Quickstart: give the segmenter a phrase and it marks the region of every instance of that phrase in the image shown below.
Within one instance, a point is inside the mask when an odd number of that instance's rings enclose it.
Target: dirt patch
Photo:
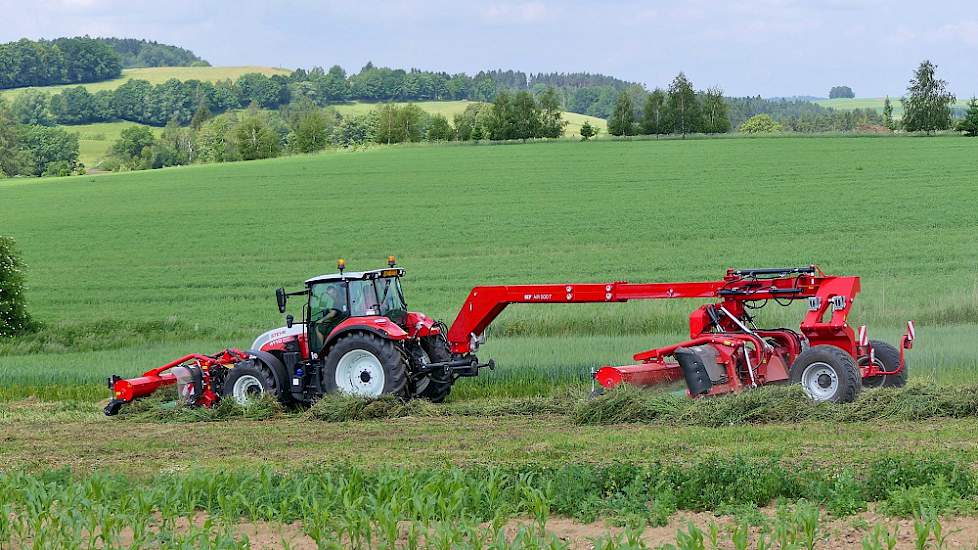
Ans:
[[[895,549],[917,549],[914,520],[882,517],[872,511],[848,518],[824,520],[820,522],[815,536],[817,549],[842,550],[861,546],[868,537],[890,534],[896,539]],[[648,548],[656,548],[666,544],[676,544],[677,533],[690,531],[691,525],[704,533],[708,547],[713,546],[710,537],[711,529],[718,534],[719,547],[726,549],[734,548],[731,538],[738,521],[729,516],[718,517],[710,513],[680,512],[674,515],[666,526],[645,528],[638,536]],[[317,546],[314,540],[305,533],[300,523],[240,522],[230,530],[238,536],[246,535],[252,548],[316,550]],[[585,523],[566,518],[551,518],[546,525],[546,534],[554,536],[573,550],[592,550],[598,540],[613,538],[622,540],[637,533],[604,521]],[[931,533],[928,547],[957,548],[974,548],[978,537],[978,518],[972,517],[941,518],[943,545],[938,546],[935,535]],[[539,532],[532,520],[525,518],[509,520],[501,529],[508,541],[512,541],[521,530]],[[206,525],[208,516],[201,512],[191,520],[180,518],[174,522],[172,532],[185,535],[192,527],[200,529]],[[760,528],[752,527],[748,533],[749,547],[756,547],[758,539],[765,538],[773,544],[770,533],[764,534]],[[407,546],[410,523],[402,521],[398,546]],[[132,531],[126,528],[116,542],[126,545],[132,542]],[[760,512],[769,519],[775,516],[774,509],[764,509]],[[422,548],[425,544],[423,533],[418,540]],[[484,530],[492,529],[489,524],[482,524]]]

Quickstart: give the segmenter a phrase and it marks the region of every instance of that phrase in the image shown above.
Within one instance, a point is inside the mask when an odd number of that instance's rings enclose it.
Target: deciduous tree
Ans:
[[[701,131],[702,125],[702,112],[692,84],[681,71],[675,78],[668,89],[668,105],[673,133],[684,135]]]
[[[918,67],[908,86],[908,96],[902,100],[904,111],[902,120],[904,128],[908,131],[923,131],[929,134],[934,131],[947,129],[951,127],[951,116],[950,105],[955,101],[955,97],[947,89],[947,83],[943,80],[936,77],[936,66],[926,59]]]
[[[618,96],[614,109],[611,116],[608,120],[608,133],[617,136],[628,136],[635,135],[636,131],[633,107],[630,95],[624,89]]]
[[[667,134],[670,133],[670,127],[666,102],[666,95],[661,89],[657,88],[647,96],[644,104],[640,126],[641,133],[647,135]]]
[[[964,118],[959,123],[957,129],[965,133],[969,136],[978,136],[978,99],[973,97],[970,101]]]
[[[703,102],[703,132],[708,133],[716,134],[729,132],[731,126],[728,114],[727,106],[721,89],[715,87],[707,90]]]

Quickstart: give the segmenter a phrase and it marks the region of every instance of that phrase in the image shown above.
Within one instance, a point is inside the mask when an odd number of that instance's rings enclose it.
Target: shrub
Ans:
[[[739,128],[740,133],[756,134],[757,133],[773,133],[782,131],[782,127],[779,123],[775,121],[767,114],[758,114],[745,121]]]
[[[0,337],[14,335],[32,330],[35,326],[27,310],[24,295],[24,273],[25,267],[14,248],[15,244],[13,238],[0,236]]]

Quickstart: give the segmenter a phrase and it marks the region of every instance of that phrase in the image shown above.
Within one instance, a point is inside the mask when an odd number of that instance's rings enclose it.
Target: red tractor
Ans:
[[[403,272],[390,257],[387,269],[348,273],[341,259],[338,273],[307,279],[304,289],[294,292],[276,291],[279,311],[285,313],[289,297],[303,297],[303,321],[297,324],[289,314],[284,327],[261,334],[248,351],[228,350],[213,356],[191,354],[130,380],[112,377],[108,384],[115,394],[104,412],[114,415],[122,405],[166,385],[176,384],[180,395],[190,404],[210,406],[228,395],[243,403],[256,394],[272,394],[284,403],[308,403],[327,393],[339,392],[368,397],[391,395],[444,401],[458,377],[476,376],[483,367],[494,368],[494,362],[481,363],[475,354],[490,323],[511,303],[559,304],[608,302],[654,299],[713,299],[718,301],[698,307],[690,317],[690,340],[636,354],[634,365],[602,367],[594,372],[594,380],[605,389],[624,383],[647,386],[684,380],[690,397],[719,395],[771,383],[799,383],[814,401],[851,402],[863,386],[903,386],[907,373],[904,350],[911,348],[916,334],[911,321],[899,348],[868,338],[865,326],[856,331],[848,324],[848,315],[860,288],[858,277],[826,276],[816,265],[792,268],[729,270],[721,281],[670,283],[602,283],[484,286],[473,288],[450,329],[420,312],[408,312],[400,283]],[[758,328],[753,313],[771,302],[784,305],[803,300],[809,306],[799,331],[783,328]]]
[[[152,393],[162,386],[177,385],[179,395],[190,404],[210,406],[223,397],[231,397],[243,403],[255,395],[272,394],[282,403],[310,403],[325,394],[338,392],[365,397],[393,395],[405,398],[425,398],[437,403],[445,400],[456,378],[477,375],[480,368],[495,366],[492,362],[480,364],[474,356],[452,357],[444,325],[421,313],[408,311],[400,281],[404,273],[390,256],[388,268],[361,272],[346,271],[343,259],[338,262],[338,272],[307,279],[303,289],[291,293],[277,288],[276,295],[279,311],[284,314],[289,298],[301,297],[303,321],[296,323],[292,315],[286,315],[286,326],[262,333],[247,351],[229,349],[213,356],[193,354],[184,357],[132,379],[110,377],[109,384],[114,394],[104,413],[114,416],[123,404]]]

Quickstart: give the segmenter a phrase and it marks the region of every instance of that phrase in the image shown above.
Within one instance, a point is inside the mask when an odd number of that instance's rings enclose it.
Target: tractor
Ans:
[[[494,369],[494,361],[480,362],[476,355],[490,325],[509,304],[621,303],[636,300],[681,299],[714,300],[695,309],[689,319],[690,339],[679,343],[634,354],[635,364],[594,369],[593,382],[605,389],[624,383],[645,387],[683,380],[690,398],[722,395],[768,384],[798,383],[814,401],[847,402],[854,400],[862,387],[903,386],[907,377],[905,350],[912,349],[916,328],[910,320],[899,347],[869,338],[866,326],[850,327],[848,317],[861,285],[858,277],[827,275],[816,266],[727,270],[720,280],[692,282],[546,284],[474,286],[450,327],[421,313],[408,311],[400,283],[405,271],[390,256],[387,269],[348,273],[344,260],[338,262],[338,272],[308,279],[303,289],[293,292],[275,291],[279,312],[286,313],[289,298],[302,297],[302,322],[287,314],[285,326],[260,335],[248,351],[227,350],[215,355],[191,354],[130,380],[114,376],[108,380],[114,396],[104,411],[111,416],[124,404],[173,383],[188,404],[211,406],[224,396],[244,403],[254,395],[271,394],[284,403],[309,403],[326,394],[337,392],[372,398],[384,395],[444,401],[458,377],[477,376],[482,368]],[[754,320],[758,310],[772,302],[784,306],[803,301],[808,308],[798,330],[759,327]]]
[[[191,354],[128,381],[115,375],[108,380],[114,394],[104,413],[114,416],[123,404],[152,393],[162,386],[176,385],[180,396],[189,404],[210,406],[222,398],[230,397],[241,403],[263,394],[273,395],[283,404],[309,404],[326,394],[341,393],[370,398],[388,395],[404,398],[423,398],[438,403],[444,401],[458,377],[476,376],[481,368],[494,368],[494,362],[479,363],[474,356],[453,358],[446,336],[446,326],[422,313],[408,311],[400,280],[405,272],[391,255],[387,268],[359,272],[347,271],[345,260],[338,260],[338,272],[307,279],[302,290],[287,292],[281,287],[275,292],[279,313],[286,313],[289,299],[302,299],[302,321],[296,322],[293,315],[286,315],[285,326],[259,334],[248,351],[228,349],[214,356]]]

